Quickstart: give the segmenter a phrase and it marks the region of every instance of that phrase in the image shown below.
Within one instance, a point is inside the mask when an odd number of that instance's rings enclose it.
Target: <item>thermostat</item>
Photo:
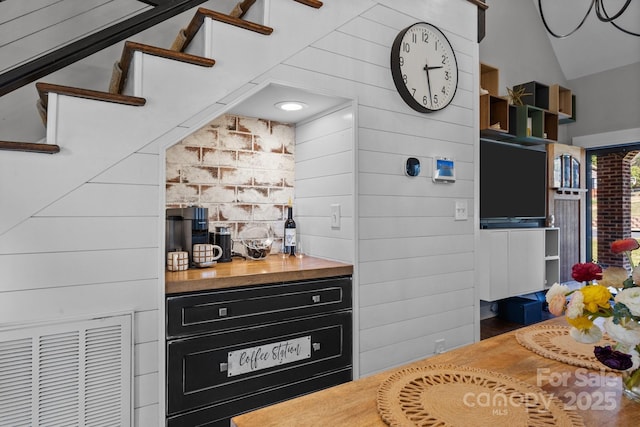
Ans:
[[[439,182],[450,183],[455,182],[455,163],[453,159],[442,157],[434,157],[433,178],[433,182]]]

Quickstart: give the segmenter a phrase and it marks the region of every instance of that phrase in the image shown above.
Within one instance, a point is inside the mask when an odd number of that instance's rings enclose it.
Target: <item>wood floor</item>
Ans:
[[[481,340],[517,329],[526,326],[522,324],[508,321],[497,316],[482,320],[481,320],[480,324],[481,334]],[[542,320],[546,320],[552,317],[547,311],[542,311]]]

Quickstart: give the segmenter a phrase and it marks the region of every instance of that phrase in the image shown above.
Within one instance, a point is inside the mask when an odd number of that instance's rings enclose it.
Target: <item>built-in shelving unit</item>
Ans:
[[[560,283],[560,243],[559,228],[546,228],[545,233],[545,289],[550,288],[555,283]]]
[[[499,96],[499,70],[489,65],[480,63],[480,134],[484,138],[516,143],[526,145],[541,145],[558,142],[558,125],[575,121],[575,97],[570,90],[557,84],[551,86],[535,81],[519,84],[513,87],[514,93],[520,93],[522,105],[511,104],[508,98]]]

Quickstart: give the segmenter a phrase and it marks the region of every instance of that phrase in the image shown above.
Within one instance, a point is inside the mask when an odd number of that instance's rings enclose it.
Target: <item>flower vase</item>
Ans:
[[[622,378],[623,394],[629,398],[635,401],[640,403],[640,368],[632,371],[623,371]]]

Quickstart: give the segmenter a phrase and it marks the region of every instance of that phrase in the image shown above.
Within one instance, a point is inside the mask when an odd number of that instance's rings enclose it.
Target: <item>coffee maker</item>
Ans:
[[[184,251],[188,252],[189,260],[189,267],[193,266],[193,244],[205,244],[209,243],[209,233],[208,208],[191,206],[186,208],[170,208],[166,210],[166,252],[180,251]]]
[[[218,262],[228,262],[232,261],[232,253],[231,232],[229,228],[221,226],[215,226],[215,232],[210,234],[211,239],[211,243],[220,246],[222,249],[222,256],[218,260]]]

